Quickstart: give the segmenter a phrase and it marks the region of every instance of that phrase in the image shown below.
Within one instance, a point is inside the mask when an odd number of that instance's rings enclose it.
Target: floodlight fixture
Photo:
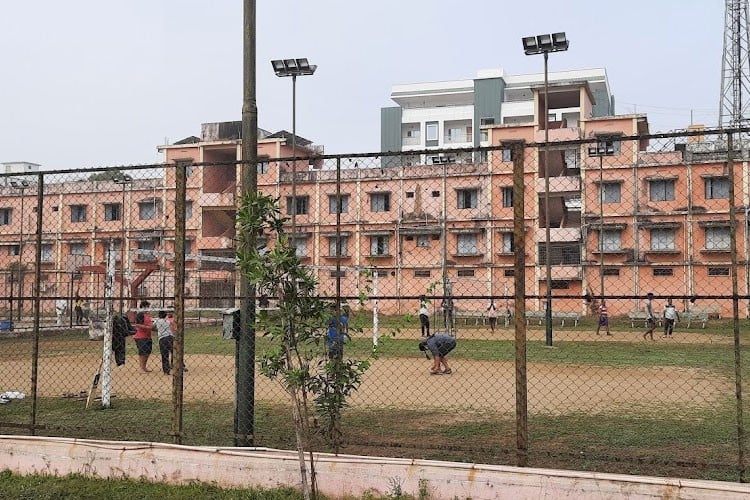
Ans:
[[[17,180],[15,179],[10,181],[11,186],[14,188],[19,189],[23,189],[27,188],[31,185],[28,181],[24,180]]]
[[[551,34],[545,34],[534,36],[523,37],[522,42],[525,54],[530,55],[543,54],[551,52],[564,51],[568,50],[569,46],[569,42],[564,31]]]
[[[293,76],[291,77],[310,75],[314,74],[317,67],[316,65],[311,65],[306,57],[294,59],[272,60],[271,63],[276,75],[280,77],[284,77]]]

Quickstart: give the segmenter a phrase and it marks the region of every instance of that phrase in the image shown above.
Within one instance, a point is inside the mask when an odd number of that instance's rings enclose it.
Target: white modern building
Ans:
[[[475,79],[393,85],[390,97],[398,106],[381,108],[381,151],[413,151],[429,149],[462,148],[487,145],[487,132],[482,126],[527,124],[535,122],[534,90],[544,86],[544,74],[508,75],[501,69],[479,70]],[[614,115],[614,98],[611,94],[605,68],[552,72],[548,74],[550,124],[558,123],[563,127],[576,127],[580,119]],[[425,164],[476,161],[467,153],[452,155],[421,155],[406,159],[406,163]],[[591,99],[581,100],[580,90],[582,82]],[[591,107],[585,107],[582,103],[593,102]]]

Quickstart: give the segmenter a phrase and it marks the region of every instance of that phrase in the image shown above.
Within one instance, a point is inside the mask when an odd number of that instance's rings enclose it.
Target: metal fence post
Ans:
[[[36,241],[35,258],[35,279],[33,309],[34,313],[33,326],[33,346],[32,357],[31,390],[32,405],[31,412],[31,427],[30,431],[32,436],[36,434],[36,427],[38,407],[38,368],[40,329],[41,297],[40,289],[41,279],[42,228],[44,197],[44,175],[39,172],[37,183]]]
[[[175,325],[173,355],[173,380],[172,391],[173,413],[172,429],[175,443],[182,444],[183,430],[183,412],[184,390],[183,376],[184,370],[184,326],[185,286],[185,249],[186,215],[185,211],[187,170],[191,163],[190,161],[178,161],[176,165],[175,222],[174,265],[175,269],[174,284],[174,321]]]
[[[527,466],[528,458],[528,415],[527,400],[528,396],[527,375],[525,305],[525,222],[524,217],[525,209],[524,191],[525,187],[524,176],[524,142],[516,142],[511,144],[513,167],[513,239],[514,261],[514,303],[515,315],[514,319],[515,339],[516,439],[517,466]]]
[[[743,416],[742,379],[741,347],[740,340],[739,309],[738,282],[737,274],[738,266],[736,251],[736,224],[734,158],[733,130],[727,133],[727,174],[729,179],[728,188],[730,235],[731,274],[732,284],[732,302],[734,349],[735,375],[736,414],[737,424],[738,452],[738,473],[740,482],[745,482],[745,461],[744,457],[745,443],[745,436]],[[741,134],[738,134],[741,142]]]

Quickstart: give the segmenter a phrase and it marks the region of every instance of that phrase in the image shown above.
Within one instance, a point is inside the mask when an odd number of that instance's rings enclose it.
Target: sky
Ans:
[[[618,113],[647,113],[652,132],[684,129],[692,122],[715,126],[718,122],[725,3],[719,0],[631,0],[627,3],[596,0],[536,0],[532,2],[501,0],[379,0],[370,2],[346,0],[257,0],[256,5],[257,29],[257,88],[258,126],[269,131],[292,130],[292,79],[275,77],[269,60],[306,57],[319,67],[314,75],[297,78],[297,134],[325,147],[326,154],[377,152],[380,147],[380,108],[395,105],[388,97],[394,84],[475,78],[479,69],[501,68],[508,74],[542,73],[542,56],[524,56],[520,39],[524,36],[565,31],[570,42],[569,51],[549,55],[549,71],[605,67]],[[44,169],[84,168],[161,162],[157,146],[192,135],[200,136],[200,123],[242,119],[242,0],[131,0],[118,2],[97,0],[26,0],[3,2],[0,35],[0,162],[27,161],[41,164]]]

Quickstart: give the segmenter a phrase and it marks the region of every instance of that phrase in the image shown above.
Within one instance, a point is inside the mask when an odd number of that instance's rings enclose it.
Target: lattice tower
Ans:
[[[725,0],[725,9],[724,42],[722,64],[722,75],[719,120],[719,127],[734,127],[748,124],[746,120],[750,119],[748,111],[750,104],[750,41],[748,15],[748,0]]]

